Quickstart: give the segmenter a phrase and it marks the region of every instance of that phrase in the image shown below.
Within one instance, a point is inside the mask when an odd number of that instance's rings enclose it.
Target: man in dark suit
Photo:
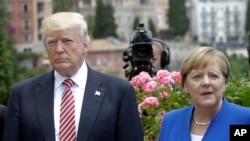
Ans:
[[[12,87],[11,93],[8,104],[5,124],[4,141],[143,141],[143,131],[137,107],[135,93],[133,87],[128,81],[106,75],[93,70],[89,67],[85,61],[85,56],[87,53],[90,41],[87,31],[87,25],[81,14],[70,12],[61,12],[52,15],[44,19],[42,23],[42,29],[44,36],[43,42],[49,59],[53,68],[53,70],[44,74],[23,81],[16,84]],[[69,103],[65,104],[65,101],[69,101]],[[62,110],[65,106],[67,110]]]
[[[7,109],[6,106],[2,105],[0,105],[0,141],[2,141],[3,135],[4,122],[5,118],[5,114]]]

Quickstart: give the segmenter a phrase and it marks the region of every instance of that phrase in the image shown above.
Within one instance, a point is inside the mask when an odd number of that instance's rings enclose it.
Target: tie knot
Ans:
[[[69,88],[73,86],[74,82],[72,79],[68,78],[69,79],[65,79],[63,83],[66,87],[70,87]]]

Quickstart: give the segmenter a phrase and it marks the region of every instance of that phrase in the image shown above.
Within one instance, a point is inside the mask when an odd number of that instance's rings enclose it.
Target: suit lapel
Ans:
[[[53,103],[54,97],[54,80],[53,71],[52,71],[49,73],[41,80],[39,85],[40,85],[36,90],[36,99],[38,115],[42,129],[43,133],[44,133],[44,137],[46,141],[55,141],[54,119],[54,107]]]
[[[92,129],[98,114],[105,93],[105,89],[101,88],[100,86],[102,83],[98,77],[98,74],[93,71],[94,70],[88,69],[88,74],[86,86],[82,107],[80,119],[77,136],[77,141],[83,141],[81,140],[87,141]]]

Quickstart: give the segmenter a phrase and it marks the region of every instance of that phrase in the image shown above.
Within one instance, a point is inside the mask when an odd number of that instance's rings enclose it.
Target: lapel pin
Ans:
[[[95,94],[96,96],[100,96],[102,94],[98,91],[96,91]]]

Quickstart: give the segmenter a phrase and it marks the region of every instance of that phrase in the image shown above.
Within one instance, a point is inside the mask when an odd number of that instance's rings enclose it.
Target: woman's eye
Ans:
[[[200,78],[202,76],[198,75],[194,75],[196,76],[193,76],[193,78]]]

